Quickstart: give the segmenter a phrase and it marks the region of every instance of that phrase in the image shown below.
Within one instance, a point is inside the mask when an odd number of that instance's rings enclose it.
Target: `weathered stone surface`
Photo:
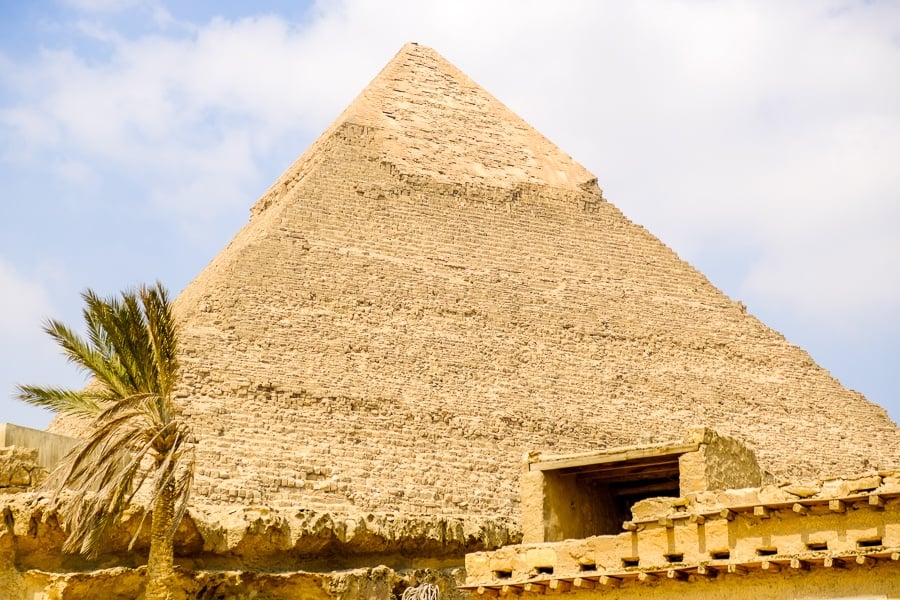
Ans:
[[[7,447],[0,447],[0,493],[7,492],[18,492],[30,487],[36,487],[45,480],[48,471],[39,465],[37,450],[12,446]]]
[[[171,590],[173,600],[244,600],[250,598],[257,600],[353,600],[364,598],[375,600],[389,600],[400,597],[404,589],[426,583],[436,585],[443,600],[465,600],[469,595],[456,589],[464,580],[462,569],[411,569],[397,570],[381,566],[333,573],[322,573],[305,571],[273,572],[210,571],[177,569],[175,587]],[[4,599],[63,600],[79,600],[98,598],[106,600],[131,600],[143,598],[147,568],[116,567],[80,573],[58,573],[35,569],[20,573],[0,568],[0,593]]]

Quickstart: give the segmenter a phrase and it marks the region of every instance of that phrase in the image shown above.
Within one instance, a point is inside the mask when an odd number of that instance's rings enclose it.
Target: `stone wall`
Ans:
[[[38,449],[15,447],[0,447],[0,494],[19,492],[40,485],[48,474],[46,469],[39,464]]]
[[[7,446],[16,446],[37,449],[37,463],[45,469],[51,471],[59,462],[77,443],[76,439],[10,423],[0,423],[0,447]]]
[[[699,451],[684,454],[679,459],[680,481],[680,492],[682,496],[713,490],[721,490],[750,487],[758,487],[771,481],[771,476],[763,471],[758,462],[754,452],[736,439],[719,435],[714,431],[706,428],[693,431],[686,437],[686,442],[694,441],[700,444]]]
[[[487,596],[574,589],[603,591],[604,597],[698,597],[698,588],[711,597],[840,598],[840,591],[853,589],[886,597],[900,589],[900,475],[894,472],[869,473],[854,478],[804,482],[735,490],[713,491],[635,506],[634,519],[623,524],[622,533],[551,543],[513,545],[494,551],[471,553],[466,557],[467,587]],[[798,595],[823,585],[821,596]],[[872,578],[880,578],[875,585],[867,581]]]

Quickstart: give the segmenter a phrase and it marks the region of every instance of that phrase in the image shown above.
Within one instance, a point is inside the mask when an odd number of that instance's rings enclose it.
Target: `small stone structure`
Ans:
[[[735,441],[718,437],[714,432],[699,430],[690,434],[685,442],[608,451],[593,458],[623,457],[625,461],[679,455],[681,474],[679,496],[640,499],[632,507],[631,518],[621,523],[617,534],[577,536],[560,541],[527,541],[536,534],[526,529],[526,543],[466,556],[466,589],[488,597],[573,591],[588,595],[602,592],[604,598],[630,599],[635,598],[897,598],[900,593],[900,472],[869,473],[858,477],[776,484],[728,490],[710,488],[708,474],[728,472],[729,453],[743,466],[724,479],[735,477],[760,482],[768,476],[753,467],[752,454],[734,448]],[[570,464],[582,468],[606,464],[582,455],[541,460],[530,456],[528,467]],[[558,531],[552,522],[553,510],[523,501],[525,523],[544,519],[544,533]],[[604,502],[607,498],[574,495],[572,502]],[[591,515],[597,508],[571,507],[575,515]],[[533,485],[523,481],[523,493]],[[632,477],[637,471],[618,470]],[[716,447],[730,451],[718,456]],[[707,484],[698,485],[706,473]]]
[[[35,450],[37,455],[37,464],[50,472],[68,452],[77,444],[78,440],[70,437],[9,423],[0,423],[0,447],[11,447],[30,448]]]
[[[741,486],[758,486],[771,477],[759,467],[754,453],[735,440],[717,434],[705,427],[689,431],[685,439],[679,442],[622,448],[565,456],[547,456],[537,453],[527,454],[521,481],[523,534],[525,543],[555,541],[618,531],[636,503],[665,494],[687,496],[710,490]]]

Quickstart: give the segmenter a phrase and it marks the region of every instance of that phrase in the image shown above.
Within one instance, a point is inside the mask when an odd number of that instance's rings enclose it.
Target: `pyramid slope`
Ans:
[[[410,153],[426,146],[416,135],[437,135],[411,125],[401,137],[377,115],[389,81],[426,82],[390,99],[391,107],[408,98],[402,121],[444,123],[438,132],[450,139],[471,134],[456,97],[428,87],[460,76],[430,50],[408,46],[313,146],[258,203],[248,224],[181,295],[176,304],[184,326],[184,403],[200,440],[198,492],[207,501],[433,513],[516,515],[521,455],[535,449],[564,453],[681,437],[689,426],[705,425],[746,441],[774,474],[797,476],[856,472],[866,466],[895,464],[900,440],[885,411],[845,388],[801,350],[745,312],[664,245],[601,198],[593,176],[535,133],[519,132],[520,147],[498,133],[496,154],[546,146],[548,159],[565,166],[566,179],[545,178],[549,169],[523,163],[514,180],[497,175],[476,183],[461,172],[434,172],[441,162]],[[523,123],[497,102],[481,118],[500,131],[516,131]],[[404,56],[426,56],[410,65]],[[417,118],[419,101],[428,117]],[[475,87],[474,96],[491,98]],[[426,78],[418,69],[436,70]]]

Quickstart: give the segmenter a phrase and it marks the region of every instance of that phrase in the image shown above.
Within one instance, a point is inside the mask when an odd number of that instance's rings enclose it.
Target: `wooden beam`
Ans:
[[[622,581],[620,578],[603,575],[598,580],[598,584],[602,586],[613,587],[619,587]]]
[[[491,597],[497,597],[500,593],[495,589],[491,588],[482,586],[477,587],[477,592],[479,595]]]
[[[597,587],[597,583],[593,580],[578,577],[573,580],[573,586],[579,589],[592,590]]]
[[[792,511],[800,515],[808,515],[809,511],[808,507],[802,504],[798,503],[794,503],[792,507]]]
[[[747,568],[741,565],[735,564],[728,564],[727,569],[728,573],[733,574],[740,575],[744,575],[749,572]]]
[[[874,557],[863,555],[858,555],[855,560],[858,565],[867,566],[871,566],[875,565],[877,561]]]
[[[634,485],[630,485],[633,482],[629,482],[629,485],[617,485],[610,486],[614,495],[619,496],[637,495],[647,493],[658,493],[673,492],[677,493],[678,489],[678,484],[677,479],[671,482],[669,481],[659,482],[653,481],[652,483],[642,484],[634,481]]]
[[[697,568],[697,575],[709,578],[713,578],[717,576],[718,572],[716,568],[700,563]]]
[[[522,592],[522,587],[515,585],[503,585],[500,590],[500,594],[503,596],[520,596]]]
[[[641,582],[647,583],[652,582],[657,580],[659,578],[655,574],[647,572],[643,572],[638,573],[637,579]]]
[[[549,588],[553,591],[561,593],[569,592],[571,590],[572,586],[571,582],[565,580],[555,579],[549,582]]]
[[[735,512],[727,508],[723,508],[719,513],[720,517],[729,521],[733,520],[737,514]]]
[[[841,569],[846,568],[846,564],[841,558],[837,557],[825,557],[823,561],[823,566],[827,568]]]
[[[842,501],[838,499],[831,499],[829,502],[829,510],[833,512],[842,513],[846,511],[846,504]]]
[[[669,569],[667,572],[667,578],[670,579],[684,581],[688,579],[688,575],[686,572],[676,569]]]
[[[765,519],[770,518],[770,510],[768,507],[760,505],[754,507],[753,512],[754,516]]]
[[[876,494],[873,494],[868,497],[868,505],[872,508],[879,509],[883,509],[885,504],[884,499],[880,496]]]
[[[795,557],[790,559],[790,568],[798,570],[809,570],[809,564],[808,562]]]
[[[781,569],[780,565],[777,564],[768,560],[763,560],[761,563],[761,569],[773,573],[778,573]]]
[[[691,514],[689,518],[690,522],[695,523],[698,525],[702,525],[704,524],[706,519],[703,515],[697,514]]]

